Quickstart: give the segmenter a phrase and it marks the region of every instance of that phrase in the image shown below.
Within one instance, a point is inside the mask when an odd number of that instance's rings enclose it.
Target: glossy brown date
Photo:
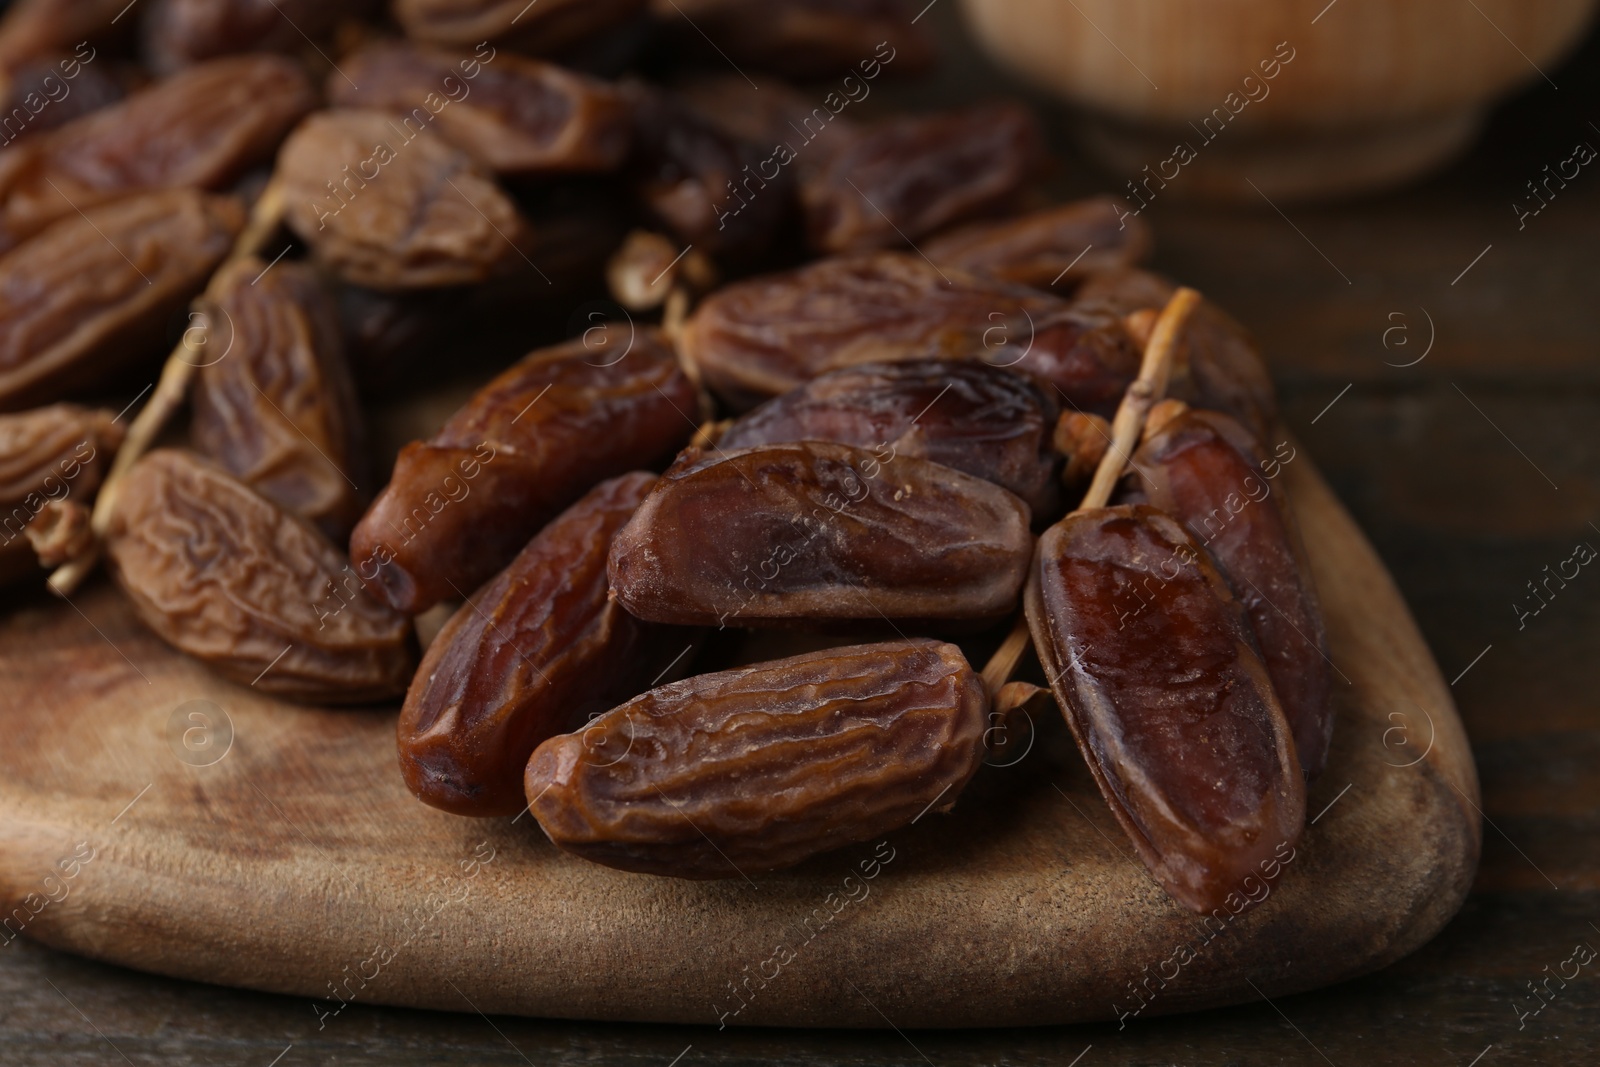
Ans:
[[[524,260],[518,241],[528,241],[525,224],[513,202],[471,158],[420,126],[380,111],[335,109],[314,114],[290,135],[279,156],[277,173],[284,186],[287,223],[311,248],[316,258],[347,283],[379,290],[427,289],[483,282]]]
[[[220,56],[251,52],[295,52],[326,37],[342,21],[365,16],[378,6],[377,0],[146,0],[147,8],[141,23],[144,56],[155,71],[167,72]]]
[[[1076,511],[1042,535],[1027,598],[1027,618],[1046,674],[1099,788],[1145,864],[1176,901],[1201,914],[1250,897],[1302,832],[1306,791],[1288,723],[1253,644],[1247,619],[1214,565],[1177,522],[1150,506],[1138,505]]]
[[[300,263],[270,264],[248,256],[225,266],[210,284],[206,303],[190,334],[205,340],[192,359],[201,364],[192,392],[191,436],[195,449],[283,508],[311,521],[336,542],[345,538],[365,507],[367,476],[361,414],[344,354],[337,314],[332,298],[314,269]]]
[[[920,246],[932,261],[943,266],[1039,288],[1072,287],[1094,274],[1135,266],[1148,255],[1151,244],[1149,229],[1139,218],[1126,215],[1114,197],[1097,197],[1051,207],[1000,220],[977,222],[941,233]]]
[[[1041,137],[1032,115],[1018,104],[998,104],[930,115],[891,119],[862,128],[838,151],[832,152],[820,166],[806,166],[799,189],[811,248],[829,254],[900,246],[946,226],[995,210],[1011,202],[1038,165]]]
[[[860,365],[829,372],[760,406],[739,419],[718,439],[719,450],[730,451],[753,446],[811,440],[853,445],[869,449],[885,445],[901,456],[927,459],[1000,485],[1022,498],[1036,516],[1047,515],[1058,505],[1051,440],[1056,418],[1056,403],[1031,378],[981,363],[921,360]]]
[[[105,538],[110,569],[145,624],[172,646],[203,661],[225,677],[265,692],[315,703],[362,703],[400,695],[410,679],[416,660],[410,622],[367,592],[336,548],[316,530],[193,453],[160,448],[133,465],[121,486]]]
[[[643,10],[647,0],[539,0],[535,4],[524,0],[392,0],[392,13],[410,39],[444,46],[471,47],[486,41],[504,44],[534,54],[546,55],[559,52],[623,23]]]
[[[697,677],[657,688],[601,716],[586,731],[554,737],[538,747],[527,767],[525,787],[531,810],[550,840],[565,851],[618,869],[693,879],[736,878],[792,866],[817,853],[871,839],[915,820],[936,803],[952,804],[983,761],[988,702],[981,681],[955,646],[923,639],[839,648]]]
[[[805,82],[858,71],[872,79],[883,69],[908,75],[928,69],[935,57],[936,45],[925,24],[917,26],[918,8],[907,0],[765,0],[757,5],[741,0],[651,0],[651,13],[673,33],[673,46],[699,54],[710,63],[720,59],[708,39],[732,61]]]
[[[1211,302],[1202,300],[1181,332],[1183,369],[1175,373],[1170,394],[1200,407],[1222,410],[1240,420],[1258,439],[1270,439],[1278,421],[1274,388],[1255,342],[1243,326]],[[1143,311],[1156,312],[1163,308],[1176,290],[1175,284],[1151,272],[1129,269],[1090,276],[1075,296],[1076,305],[1128,315]],[[1142,348],[1145,337],[1135,338]]]
[[[1078,307],[1058,297],[1019,285],[936,267],[913,253],[879,252],[825,259],[794,270],[761,276],[724,287],[703,302],[685,324],[678,348],[722,399],[739,409],[791,390],[822,373],[860,363],[934,358],[979,360],[1043,379],[1066,405],[1098,410],[1113,408],[1138,370],[1140,353],[1116,313],[1093,307]]]
[[[185,189],[141,194],[91,208],[60,221],[0,259],[0,410],[10,410],[96,387],[101,376],[156,353],[167,340],[168,323],[203,287],[244,223],[244,212],[238,201]]]
[[[523,176],[610,171],[620,166],[628,150],[632,115],[619,90],[606,83],[556,66],[502,52],[483,62],[485,48],[472,55],[401,43],[371,45],[345,60],[327,80],[328,99],[337,107],[379,109],[426,124],[436,120],[439,133],[486,168],[503,175]]]
[[[691,644],[691,633],[638,621],[607,596],[605,561],[611,539],[658,480],[653,473],[635,472],[601,483],[539,532],[507,567],[458,609],[429,647],[407,695],[398,726],[400,768],[412,793],[434,807],[469,816],[515,815],[524,808],[523,773],[535,746],[634,696],[658,680],[658,673]]]
[[[1325,627],[1294,519],[1275,475],[1282,470],[1276,459],[1264,464],[1259,448],[1238,423],[1219,413],[1190,410],[1166,423],[1137,450],[1130,465],[1149,502],[1178,520],[1212,557],[1245,609],[1263,660],[1293,732],[1300,764],[1308,776],[1317,776],[1325,765],[1333,724]]]
[[[666,462],[695,430],[699,397],[672,354],[652,331],[596,326],[578,340],[533,353],[486,385],[427,442],[412,442],[401,450],[389,485],[378,496],[351,536],[351,555],[359,572],[397,608],[413,615],[444,599],[462,598],[505,565],[550,520],[600,480]]]
[[[8,248],[59,219],[76,217],[95,206],[140,191],[181,188],[222,189],[252,166],[269,160],[290,128],[316,105],[316,93],[299,66],[284,56],[250,55],[212,61],[192,68],[39,137],[28,138],[0,156],[0,244]]]
[[[701,454],[686,451],[613,542],[608,567],[613,594],[632,614],[654,621],[692,625],[741,626],[844,620],[994,620],[1015,607],[1032,547],[1028,506],[1013,494],[979,478],[925,460],[896,455],[888,445],[873,450],[813,441]]]

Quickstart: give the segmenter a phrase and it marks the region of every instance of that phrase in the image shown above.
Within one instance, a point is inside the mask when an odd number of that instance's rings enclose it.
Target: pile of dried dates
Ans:
[[[1041,198],[1042,135],[1027,109],[1003,102],[906,116],[883,113],[872,89],[931,64],[935,45],[904,0],[144,0],[15,0],[0,27],[0,581],[71,594],[101,562],[150,630],[239,685],[318,705],[402,702],[399,771],[420,801],[466,817],[531,814],[556,847],[619,869],[689,878],[747,877],[874,837],[955,804],[1023,703],[1055,699],[1106,800],[1156,879],[1185,907],[1213,910],[1302,831],[1306,782],[1323,768],[1332,724],[1323,622],[1279,473],[1287,458],[1270,385],[1249,335],[1221,310],[1139,267],[1151,245],[1144,225],[1107,198],[1053,205]],[[371,417],[465,381],[485,384],[389,463],[367,436]],[[740,654],[760,628],[788,628],[804,653],[774,660]],[[1002,650],[977,671],[958,642]]]

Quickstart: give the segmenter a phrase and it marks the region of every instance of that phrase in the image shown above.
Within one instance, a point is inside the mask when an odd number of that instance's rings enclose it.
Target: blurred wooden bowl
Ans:
[[[966,18],[980,42],[995,58],[1032,83],[1063,98],[1082,114],[1076,129],[1089,153],[1138,186],[1124,195],[1224,198],[1257,197],[1250,183],[1275,200],[1345,195],[1405,181],[1443,164],[1471,142],[1492,102],[1513,89],[1546,76],[1584,33],[1597,0],[1283,0],[963,0]]]

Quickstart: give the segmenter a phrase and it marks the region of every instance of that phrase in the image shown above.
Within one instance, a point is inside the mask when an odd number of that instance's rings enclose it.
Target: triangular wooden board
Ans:
[[[472,821],[428,809],[407,795],[395,766],[392,711],[331,711],[289,705],[219,679],[150,636],[103,578],[68,606],[37,597],[0,621],[0,893],[7,929],[85,956],[168,975],[322,999],[308,1010],[333,1013],[343,1000],[538,1016],[737,1025],[960,1027],[1058,1023],[1195,1009],[1310,989],[1381,967],[1422,945],[1458,910],[1474,874],[1480,845],[1477,774],[1448,690],[1386,570],[1305,457],[1285,467],[1328,619],[1339,716],[1330,765],[1310,794],[1308,830],[1269,900],[1235,919],[1204,922],[1174,905],[1138,864],[1057,719],[1041,725],[1033,751],[1012,767],[986,767],[951,814],[931,814],[900,833],[749,882],[695,883],[616,872],[557,853],[528,818]]]

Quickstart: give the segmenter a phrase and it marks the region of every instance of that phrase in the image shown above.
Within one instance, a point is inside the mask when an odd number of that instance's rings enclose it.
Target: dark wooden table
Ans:
[[[1323,991],[1194,1016],[1142,1019],[1131,1025],[951,1032],[746,1031],[490,1018],[354,1006],[322,1033],[306,1001],[144,976],[19,943],[0,951],[0,1064],[577,1064],[704,1065],[783,1064],[1416,1064],[1449,1067],[1600,1063],[1600,958],[1565,982],[1553,976],[1581,942],[1600,947],[1600,567],[1585,567],[1534,616],[1528,583],[1541,582],[1584,541],[1600,548],[1600,176],[1585,171],[1520,232],[1511,205],[1526,183],[1584,139],[1599,148],[1600,35],[1553,76],[1503,108],[1472,155],[1441,177],[1404,191],[1331,208],[1209,210],[1166,200],[1151,208],[1159,267],[1201,288],[1254,327],[1271,359],[1287,418],[1391,566],[1445,672],[1471,735],[1483,783],[1485,847],[1475,890],[1460,915],[1428,946],[1387,971]],[[960,45],[951,12],[935,11],[957,57],[934,85],[898,92],[942,105],[1012,88]],[[1084,165],[1063,143],[1063,195],[1116,187],[1120,181]]]

